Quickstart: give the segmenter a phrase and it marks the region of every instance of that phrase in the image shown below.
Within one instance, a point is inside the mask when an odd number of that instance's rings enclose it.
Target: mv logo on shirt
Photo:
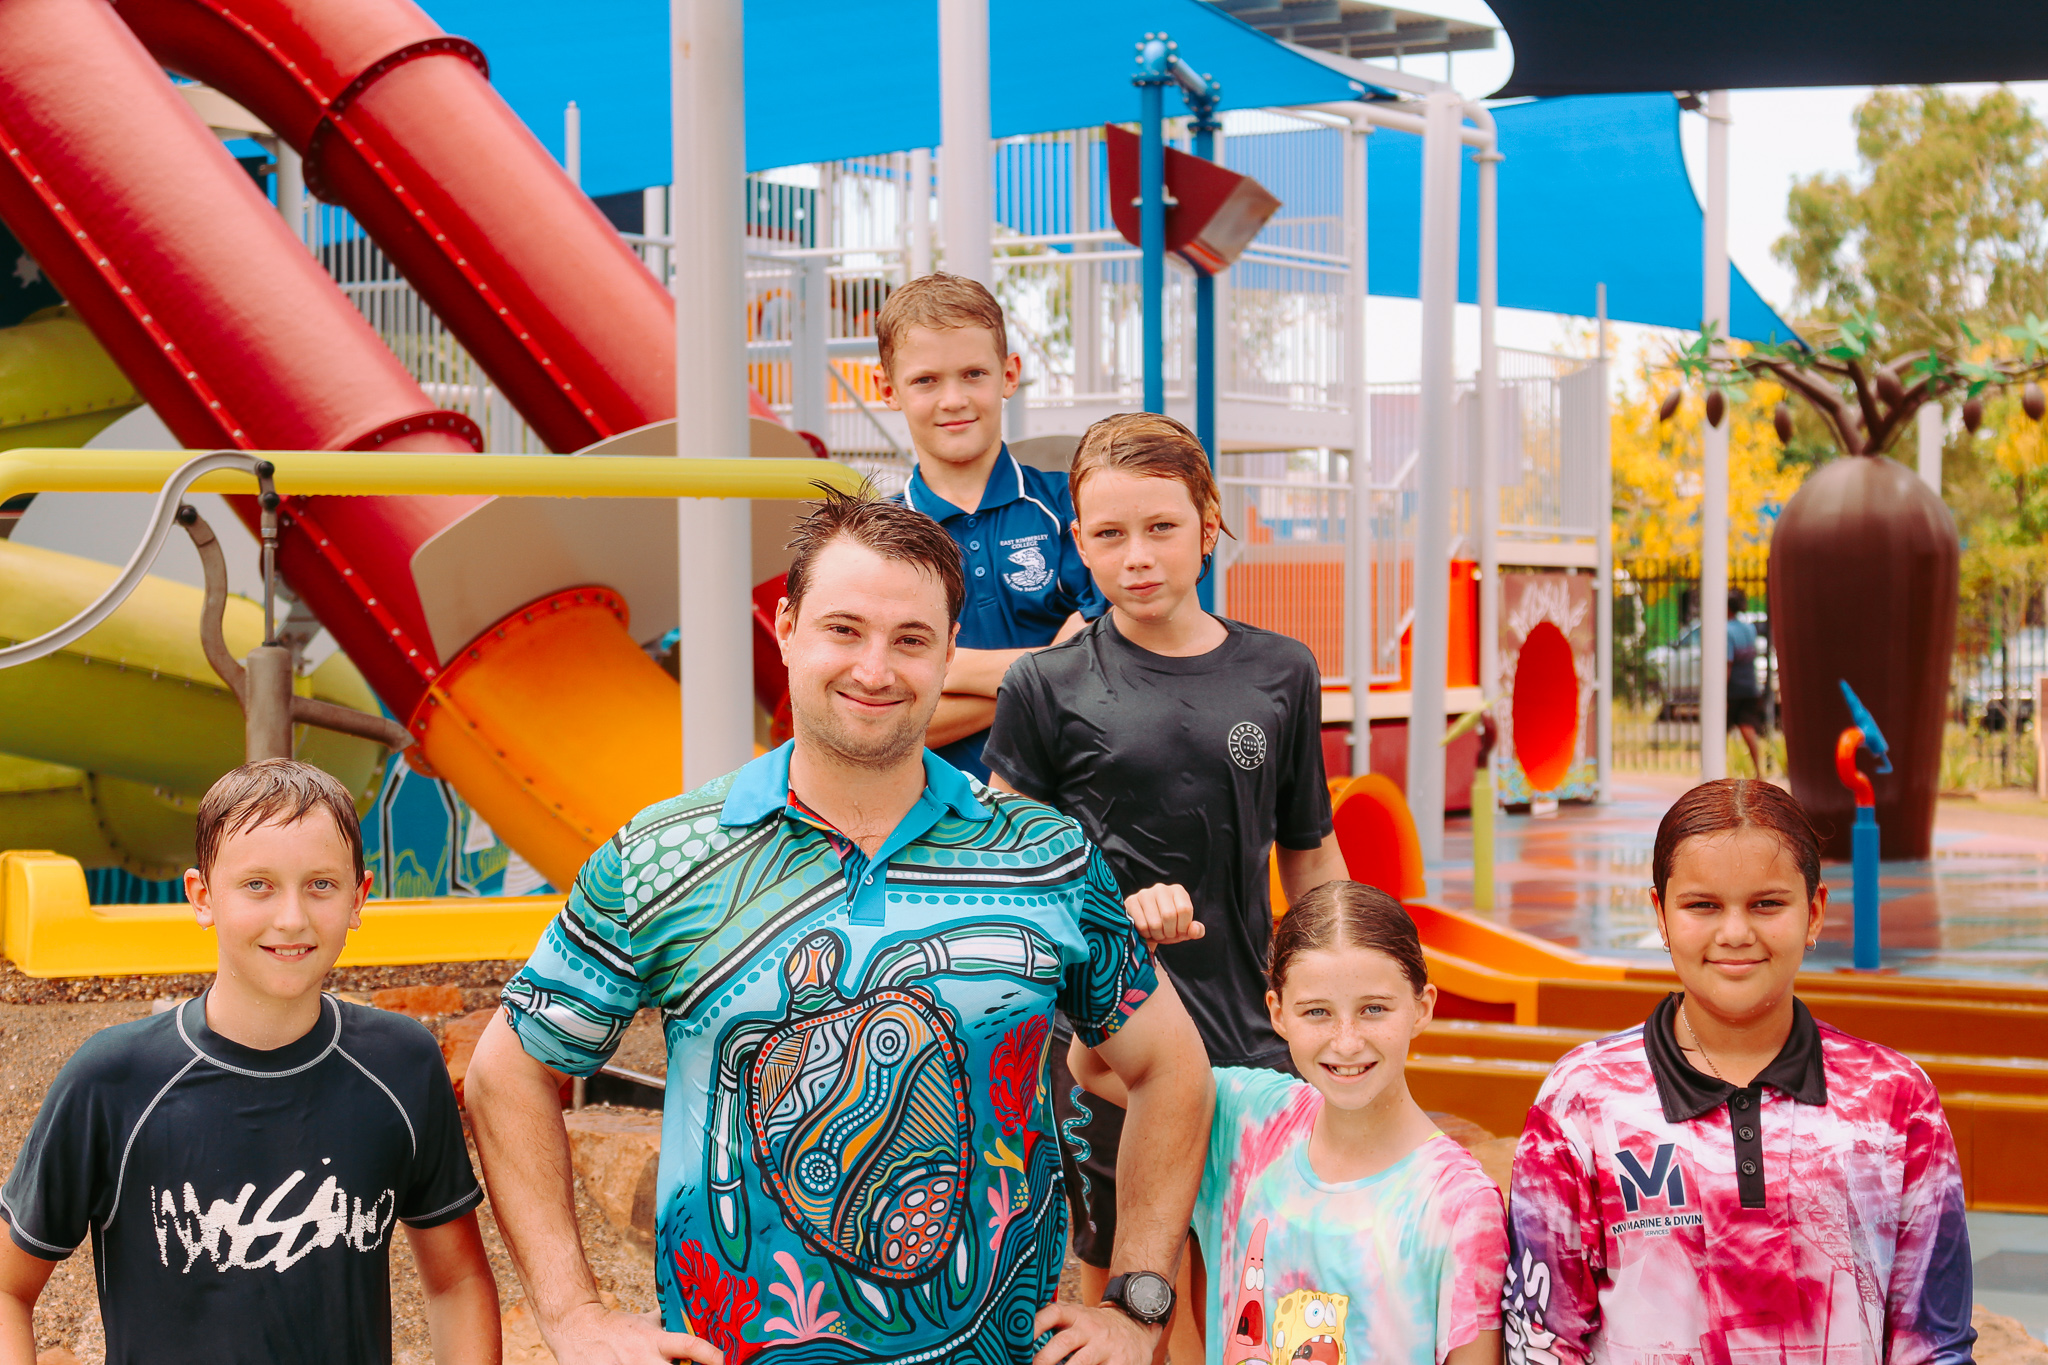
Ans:
[[[1661,1200],[1671,1212],[1663,1215],[1648,1214],[1613,1225],[1609,1230],[1614,1236],[1635,1231],[1658,1237],[1676,1228],[1699,1225],[1704,1221],[1699,1213],[1677,1211],[1686,1208],[1687,1196],[1684,1178],[1676,1157],[1676,1143],[1659,1143],[1647,1170],[1634,1152],[1618,1148],[1613,1156],[1620,1169],[1618,1180],[1625,1207],[1630,1214],[1637,1214],[1645,1200]]]

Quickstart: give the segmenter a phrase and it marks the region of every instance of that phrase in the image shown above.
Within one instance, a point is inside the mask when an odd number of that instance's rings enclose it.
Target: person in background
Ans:
[[[1758,778],[1765,777],[1759,731],[1765,726],[1764,691],[1760,671],[1760,638],[1755,626],[1740,617],[1748,608],[1746,593],[1740,588],[1731,588],[1728,594],[1727,619],[1728,678],[1726,692],[1728,728],[1739,732],[1751,758],[1753,775]]]
[[[1075,549],[1071,528],[1073,511],[1064,478],[1019,463],[1002,440],[1003,405],[1020,384],[1021,357],[1009,349],[1003,309],[984,286],[966,278],[939,273],[914,280],[892,292],[876,320],[880,386],[886,405],[904,414],[917,466],[899,501],[939,522],[960,547],[966,569],[967,598],[959,621],[959,640],[926,741],[943,758],[981,781],[990,777],[981,752],[1006,670],[1020,656],[1069,635],[1107,608]]]
[[[1213,1065],[1287,1069],[1289,1048],[1270,1023],[1264,969],[1272,931],[1270,858],[1290,899],[1346,872],[1335,842],[1320,739],[1320,678],[1313,654],[1296,640],[1212,615],[1200,605],[1196,589],[1222,530],[1218,489],[1205,452],[1191,432],[1171,418],[1143,413],[1113,416],[1093,425],[1081,441],[1070,475],[1079,551],[1112,608],[1069,639],[1015,662],[1003,689],[986,749],[996,788],[1029,795],[1076,819],[1113,868],[1133,919],[1181,990]],[[1085,1208],[1075,1210],[1075,1244],[1085,1297],[1100,1292],[1114,1238],[1121,1116],[1105,1106],[1075,1107],[1071,1077],[1055,1074],[1054,1097],[1076,1148]],[[1178,1359],[1194,1349],[1176,1328]]]
[[[1215,1112],[1194,1226],[1211,1262],[1205,1304],[1207,1365],[1303,1361],[1333,1365],[1500,1365],[1499,1296],[1507,1250],[1500,1191],[1473,1156],[1441,1132],[1408,1092],[1404,1065],[1412,1042],[1431,1021],[1435,998],[1414,920],[1393,896],[1353,881],[1331,881],[1300,897],[1274,931],[1266,1002],[1274,1029],[1286,1040],[1298,1079],[1267,1069],[1217,1068]],[[1123,1101],[1115,1076],[1076,1042],[1069,1063],[1081,1084],[1115,1105]]]
[[[1576,1048],[1549,1074],[1529,1115],[1512,1167],[1504,1321],[1509,1361],[1521,1365],[1580,1362],[1789,1361],[1962,1365],[1972,1359],[1972,1270],[1957,1149],[1934,1088],[1922,1069],[1901,1054],[1818,1023],[1793,993],[1795,976],[1823,928],[1827,903],[1815,833],[1791,795],[1761,780],[1729,779],[1695,786],[1666,812],[1653,847],[1651,905],[1683,990],[1658,1003],[1646,1024]]]

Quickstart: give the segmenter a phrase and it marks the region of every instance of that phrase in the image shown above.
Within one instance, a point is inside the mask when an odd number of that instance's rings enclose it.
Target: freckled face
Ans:
[[[186,873],[186,892],[201,928],[212,928],[218,936],[222,970],[255,995],[283,1001],[316,992],[344,946],[348,930],[360,927],[360,911],[370,889],[370,876],[356,877],[353,857],[331,813],[318,807],[292,824],[264,823],[224,838],[205,878],[195,870]]]
[[[1299,953],[1289,964],[1282,993],[1267,996],[1273,1027],[1288,1043],[1295,1067],[1332,1105],[1347,1110],[1365,1109],[1387,1095],[1403,1076],[1412,1039],[1432,1020],[1436,990],[1427,984],[1418,995],[1393,957],[1374,949],[1340,947]]]

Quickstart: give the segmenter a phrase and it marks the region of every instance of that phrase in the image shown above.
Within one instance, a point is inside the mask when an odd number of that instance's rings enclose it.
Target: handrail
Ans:
[[[466,495],[553,497],[653,497],[799,499],[815,496],[818,481],[848,492],[859,490],[865,476],[836,461],[805,459],[754,459],[303,451],[252,451],[235,455],[274,463],[276,491],[285,496]],[[178,468],[205,452],[20,448],[0,453],[0,502],[36,492],[156,492]],[[256,494],[257,480],[247,468],[204,471],[188,485],[190,492]]]

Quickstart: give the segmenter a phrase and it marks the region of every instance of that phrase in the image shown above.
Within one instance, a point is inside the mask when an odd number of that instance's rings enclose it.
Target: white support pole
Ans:
[[[745,187],[742,7],[727,0],[670,0],[671,27],[678,455],[743,459],[749,451],[744,284]],[[683,499],[678,502],[683,786],[687,791],[744,764],[752,755],[753,701],[745,661],[750,651],[751,508],[742,499]]]
[[[1703,427],[1703,492],[1700,570],[1701,645],[1699,691],[1702,781],[1715,781],[1727,777],[1727,623],[1729,500],[1728,431],[1731,412],[1718,424]],[[1729,324],[1729,262],[1727,241],[1729,96],[1725,90],[1707,95],[1708,144],[1707,195],[1704,229],[1703,323],[1725,340]],[[1725,346],[1716,345],[1715,355],[1725,354]]]
[[[278,211],[294,237],[303,243],[308,239],[306,216],[306,194],[303,164],[300,154],[279,137],[276,141],[276,191]]]
[[[1596,532],[1597,558],[1596,583],[1596,638],[1599,710],[1596,719],[1596,761],[1597,801],[1602,804],[1612,801],[1610,782],[1612,762],[1614,686],[1613,598],[1614,582],[1612,516],[1613,492],[1606,285],[1602,282],[1596,287],[1597,349],[1595,363],[1597,396],[1595,441],[1598,452],[1599,521]]]
[[[578,189],[582,187],[581,124],[580,110],[576,102],[572,100],[567,103],[564,113],[564,165],[568,178]]]
[[[919,148],[910,154],[909,238],[907,264],[907,280],[931,274],[933,266],[932,181],[932,157],[929,149]]]
[[[1940,498],[1943,490],[1942,472],[1945,426],[1943,414],[1938,404],[1930,402],[1922,405],[1916,412],[1917,466],[1920,479]]]
[[[1417,509],[1406,793],[1425,861],[1442,859],[1445,759],[1441,742],[1445,731],[1449,600],[1449,560],[1456,396],[1455,373],[1455,315],[1459,253],[1462,101],[1454,91],[1438,90],[1427,97],[1424,134],[1421,281],[1420,447],[1417,474]]]
[[[1073,390],[1076,394],[1092,394],[1100,389],[1100,293],[1101,263],[1087,260],[1070,266],[1072,284]],[[1097,141],[1093,129],[1083,128],[1071,133],[1070,196],[1072,219],[1068,229],[1079,234],[1093,230],[1095,218],[1094,169]]]
[[[940,187],[940,233],[946,271],[993,287],[992,244],[993,217],[990,157],[991,137],[988,19],[989,0],[939,0],[939,16],[942,137]]]
[[[1477,153],[1478,293],[1480,344],[1477,395],[1479,414],[1479,446],[1472,523],[1479,567],[1479,681],[1484,699],[1489,705],[1499,697],[1499,538],[1500,504],[1499,475],[1502,433],[1497,332],[1498,268],[1497,175],[1500,156],[1496,149]]]
[[[1371,771],[1370,678],[1373,670],[1375,593],[1373,582],[1373,515],[1370,402],[1367,384],[1368,230],[1366,165],[1369,152],[1369,125],[1357,121],[1344,136],[1346,154],[1343,161],[1344,219],[1351,273],[1347,291],[1349,374],[1353,390],[1349,509],[1345,530],[1347,602],[1349,613],[1346,630],[1348,687],[1353,709],[1351,771],[1354,776]]]
[[[643,214],[642,235],[649,238],[659,238],[668,234],[669,186],[661,185],[643,188]],[[669,282],[669,253],[661,248],[650,245],[644,248],[646,264],[657,279],[665,284]]]
[[[825,436],[829,406],[828,337],[830,276],[828,257],[808,254],[796,263],[797,305],[796,329],[791,350],[791,424],[799,430]]]

